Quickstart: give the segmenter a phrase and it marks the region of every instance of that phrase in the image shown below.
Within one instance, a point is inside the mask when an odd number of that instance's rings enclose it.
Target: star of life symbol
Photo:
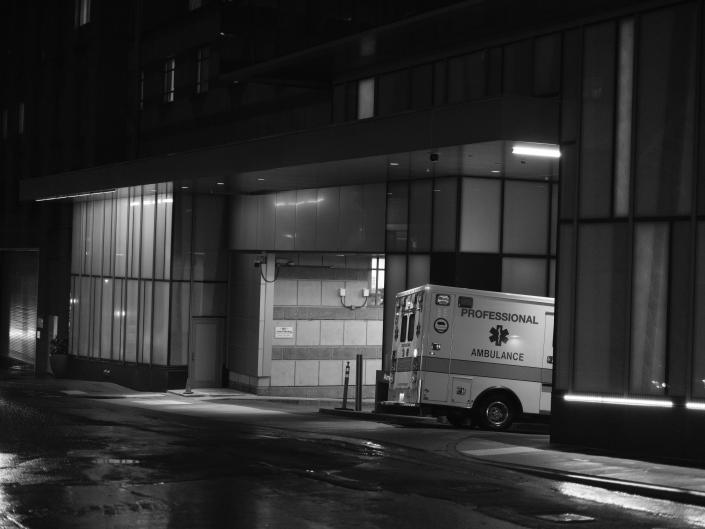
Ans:
[[[490,342],[496,345],[496,346],[500,346],[508,341],[509,331],[501,325],[497,325],[497,326],[490,329],[490,334],[489,338]]]

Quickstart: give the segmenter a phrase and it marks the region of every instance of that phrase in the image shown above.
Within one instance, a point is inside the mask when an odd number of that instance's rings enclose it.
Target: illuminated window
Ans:
[[[373,257],[371,260],[370,297],[367,305],[373,305],[380,306],[383,304],[384,296],[385,266],[385,258],[381,257]]]
[[[363,119],[374,117],[375,93],[375,78],[370,78],[368,79],[360,80],[358,83],[358,106],[357,119]]]
[[[199,94],[207,92],[209,87],[209,47],[204,47],[197,50],[197,58],[196,87],[196,93]]]
[[[75,10],[74,21],[75,27],[79,27],[85,25],[90,22],[91,8],[91,0],[75,0]]]
[[[166,60],[164,64],[164,79],[163,100],[166,104],[174,101],[175,93],[175,60],[173,57]]]

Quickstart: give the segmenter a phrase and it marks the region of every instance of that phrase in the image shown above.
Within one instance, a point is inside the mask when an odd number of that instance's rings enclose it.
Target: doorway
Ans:
[[[192,320],[189,362],[189,377],[191,387],[222,387],[222,372],[224,319],[213,317],[199,317]]]

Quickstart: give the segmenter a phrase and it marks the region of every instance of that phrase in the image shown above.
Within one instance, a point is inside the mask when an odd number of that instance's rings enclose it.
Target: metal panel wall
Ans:
[[[8,313],[8,357],[32,365],[36,362],[37,295],[38,252],[34,251],[2,251],[3,286],[2,290],[3,304],[9,307]]]

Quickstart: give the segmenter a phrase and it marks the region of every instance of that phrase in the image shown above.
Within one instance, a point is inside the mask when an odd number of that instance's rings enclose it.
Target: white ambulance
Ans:
[[[475,421],[485,428],[499,430],[507,428],[519,414],[549,414],[552,382],[554,301],[550,298],[431,285],[425,285],[396,294],[394,328],[390,365],[388,401],[384,405],[416,407],[423,415],[446,416],[451,424],[459,426]]]

